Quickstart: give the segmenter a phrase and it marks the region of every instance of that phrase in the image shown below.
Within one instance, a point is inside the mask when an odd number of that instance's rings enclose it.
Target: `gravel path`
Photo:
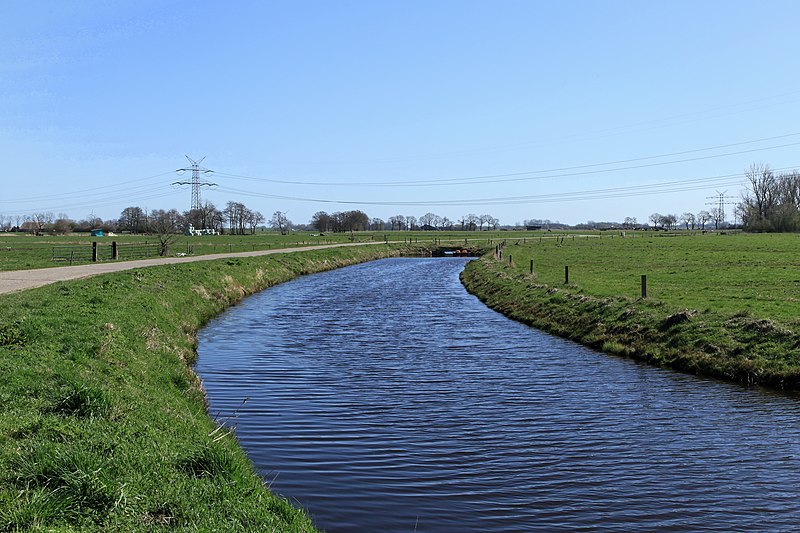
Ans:
[[[308,246],[300,248],[295,248],[203,255],[199,256],[158,258],[130,261],[110,262],[71,266],[0,272],[0,294],[24,290],[42,286],[56,282],[90,277],[101,274],[151,266],[213,260],[236,257],[251,257],[275,254],[349,246],[358,246],[383,243],[368,242],[370,243],[358,243]]]

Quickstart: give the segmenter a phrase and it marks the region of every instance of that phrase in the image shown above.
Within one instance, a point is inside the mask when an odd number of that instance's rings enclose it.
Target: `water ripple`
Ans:
[[[790,531],[800,522],[800,405],[795,397],[687,376],[603,355],[505,319],[465,292],[458,280],[464,259],[390,259],[302,278],[257,294],[215,319],[200,335],[198,371],[204,382],[212,414],[234,427],[244,447],[273,489],[308,509],[318,526],[328,531]]]

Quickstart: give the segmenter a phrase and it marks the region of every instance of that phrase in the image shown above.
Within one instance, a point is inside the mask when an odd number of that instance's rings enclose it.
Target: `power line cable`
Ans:
[[[445,178],[429,180],[413,180],[378,182],[328,182],[285,180],[247,176],[222,172],[215,172],[219,176],[238,179],[295,185],[324,186],[383,187],[405,187],[459,185],[479,183],[493,183],[537,180],[581,176],[646,168],[732,156],[800,145],[800,142],[796,142],[711,155],[645,164],[577,172],[564,172],[574,170],[581,170],[619,164],[657,159],[726,148],[791,137],[800,135],[800,132],[783,135],[677,152],[582,165],[498,174],[493,174],[456,178]],[[562,172],[558,174],[550,174],[555,172]]]
[[[430,201],[363,201],[322,198],[310,198],[260,193],[231,188],[221,188],[222,191],[256,197],[306,202],[344,204],[357,205],[440,206],[473,205],[493,205],[509,203],[531,203],[561,201],[570,201],[580,199],[591,199],[612,198],[694,190],[699,190],[726,185],[743,185],[743,175],[741,173],[663,182],[622,187],[532,195],[486,198]],[[786,167],[775,171],[787,170],[795,167]]]

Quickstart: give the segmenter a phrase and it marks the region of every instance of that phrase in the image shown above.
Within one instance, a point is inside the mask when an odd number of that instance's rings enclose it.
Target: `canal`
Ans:
[[[200,333],[197,371],[203,380],[212,416],[232,427],[270,488],[308,510],[318,527],[329,532],[366,531],[787,531],[800,524],[800,404],[797,397],[689,376],[602,354],[524,326],[492,311],[464,290],[457,278],[467,259],[387,259],[300,278],[256,294],[216,318]]]

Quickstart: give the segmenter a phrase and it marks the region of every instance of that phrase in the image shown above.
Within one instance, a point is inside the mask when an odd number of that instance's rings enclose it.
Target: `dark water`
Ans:
[[[271,488],[308,509],[318,526],[328,531],[781,531],[800,530],[800,403],[796,398],[682,375],[604,355],[515,323],[490,310],[463,290],[458,279],[464,259],[391,259],[302,278],[256,295],[218,318],[201,334],[197,369],[205,383],[212,414],[228,420]]]

